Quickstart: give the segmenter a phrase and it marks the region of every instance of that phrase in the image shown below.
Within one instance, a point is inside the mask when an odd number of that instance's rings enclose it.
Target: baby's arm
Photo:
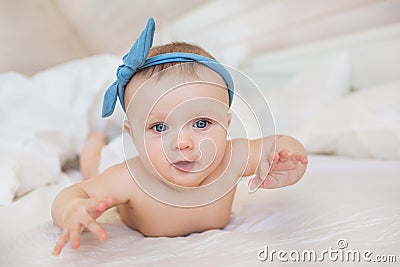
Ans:
[[[53,255],[59,255],[62,249],[69,240],[71,243],[71,247],[75,249],[80,246],[80,237],[83,230],[87,229],[97,236],[100,240],[104,240],[108,238],[107,232],[96,222],[96,218],[103,214],[104,211],[114,206],[128,202],[133,181],[130,177],[125,164],[120,164],[112,167],[96,177],[71,186],[61,191],[57,196],[52,205],[52,216],[55,223],[63,229],[59,238],[53,251]]]
[[[291,185],[297,182],[304,174],[308,162],[306,152],[302,144],[292,137],[283,135],[277,135],[249,141],[242,139],[242,147],[246,144],[249,150],[248,157],[248,161],[243,176],[248,176],[253,174],[257,175],[249,181],[250,189],[254,189],[259,186],[263,188],[276,188]],[[276,144],[276,149],[274,154],[274,144]]]

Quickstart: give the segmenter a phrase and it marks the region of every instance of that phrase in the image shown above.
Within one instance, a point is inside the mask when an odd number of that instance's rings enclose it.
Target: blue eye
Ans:
[[[208,120],[202,119],[197,120],[194,124],[195,129],[196,128],[203,129],[207,127],[210,122]]]
[[[162,132],[167,130],[168,129],[167,125],[163,124],[164,123],[161,123],[157,124],[151,127],[151,129],[152,129],[157,132]]]

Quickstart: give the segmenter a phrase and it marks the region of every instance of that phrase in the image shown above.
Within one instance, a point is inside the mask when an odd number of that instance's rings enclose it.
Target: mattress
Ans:
[[[362,263],[369,259],[362,259],[362,253],[370,250],[369,260],[374,261],[377,256],[395,256],[399,261],[400,227],[400,161],[361,159],[332,156],[310,155],[308,169],[302,180],[294,186],[271,190],[265,189],[249,194],[246,184],[246,179],[242,179],[238,186],[229,224],[223,230],[211,230],[182,237],[168,237],[148,238],[130,229],[123,224],[114,208],[106,212],[99,220],[111,237],[105,241],[100,241],[88,232],[84,232],[80,249],[72,250],[68,244],[59,257],[50,255],[61,230],[53,224],[50,214],[51,203],[57,193],[66,186],[81,179],[80,173],[76,169],[60,175],[58,182],[39,187],[8,206],[0,208],[0,227],[1,231],[0,248],[0,266],[177,266],[181,265],[208,266],[246,266],[271,264],[278,265],[296,261],[299,266],[306,266],[315,260],[325,263],[341,262],[341,257],[329,259],[328,254],[321,258],[324,250],[336,250],[341,253],[348,251],[359,251]],[[297,257],[306,251],[315,251],[317,258],[303,259]],[[271,255],[271,251],[287,251],[286,255],[278,258],[276,253]]]

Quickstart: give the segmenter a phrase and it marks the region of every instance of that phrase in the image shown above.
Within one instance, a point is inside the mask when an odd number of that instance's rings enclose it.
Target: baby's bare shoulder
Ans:
[[[84,181],[79,185],[88,193],[89,197],[99,198],[102,199],[102,198],[111,197],[115,199],[117,203],[125,203],[131,200],[132,191],[136,190],[136,185],[133,180],[131,176],[126,162],[122,162],[124,163],[117,164],[110,167],[100,174],[94,177]]]

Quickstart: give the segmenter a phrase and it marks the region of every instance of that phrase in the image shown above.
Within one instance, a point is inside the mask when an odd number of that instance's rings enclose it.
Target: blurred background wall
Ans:
[[[100,53],[125,54],[144,26],[148,17],[154,17],[157,25],[156,29],[155,44],[178,40],[193,42],[201,45],[223,62],[232,66],[239,66],[246,60],[292,46],[381,27],[400,22],[400,0],[337,0],[333,1],[319,0],[221,0],[217,1],[207,0],[145,0],[0,0],[0,72],[16,71],[29,75],[63,62]]]

